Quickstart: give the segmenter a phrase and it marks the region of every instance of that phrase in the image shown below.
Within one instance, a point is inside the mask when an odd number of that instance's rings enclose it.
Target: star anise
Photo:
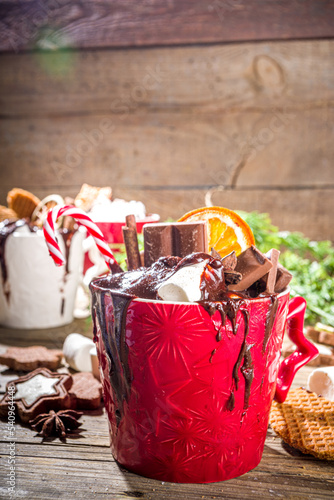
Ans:
[[[45,414],[41,414],[37,416],[34,420],[30,420],[29,423],[33,429],[37,431],[39,435],[45,437],[49,437],[53,435],[57,435],[61,438],[65,438],[67,434],[76,429],[83,424],[77,421],[81,416],[83,412],[79,412],[72,410],[63,410],[56,412],[52,409],[49,413]]]

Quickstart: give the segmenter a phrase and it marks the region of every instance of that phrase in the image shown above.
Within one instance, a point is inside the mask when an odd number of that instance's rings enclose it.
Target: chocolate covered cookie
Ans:
[[[56,370],[60,365],[63,354],[61,350],[52,349],[48,349],[42,346],[32,346],[23,348],[17,347],[10,347],[4,354],[0,354],[0,364],[3,364],[16,371],[31,371],[41,367],[49,368],[49,370]]]
[[[69,392],[71,399],[71,408],[79,410],[93,410],[98,408],[101,404],[102,390],[102,386],[100,382],[94,377],[92,373],[88,372],[80,372],[73,375],[73,384],[69,390]]]

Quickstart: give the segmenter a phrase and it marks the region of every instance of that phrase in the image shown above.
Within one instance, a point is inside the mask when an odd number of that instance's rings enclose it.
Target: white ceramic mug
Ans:
[[[44,328],[61,326],[72,322],[75,299],[78,285],[82,281],[83,265],[83,242],[86,236],[86,231],[83,227],[74,233],[71,242],[67,266],[56,267],[48,251],[42,231],[30,232],[27,227],[23,226],[8,236],[5,245],[5,263],[7,271],[7,282],[0,282],[0,325],[9,327],[24,329]],[[65,256],[65,244],[63,239],[58,233],[58,241]]]

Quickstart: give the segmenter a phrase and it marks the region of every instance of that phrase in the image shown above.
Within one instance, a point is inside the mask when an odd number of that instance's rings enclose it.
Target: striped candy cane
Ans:
[[[62,216],[72,216],[79,224],[84,226],[92,237],[111,271],[114,273],[122,271],[108,245],[104,238],[103,234],[96,224],[86,215],[84,211],[73,206],[66,205],[62,206],[58,205],[51,209],[50,209],[44,222],[43,230],[45,239],[51,256],[57,266],[61,266],[65,264],[65,259],[57,242],[55,232],[55,224],[58,218]]]

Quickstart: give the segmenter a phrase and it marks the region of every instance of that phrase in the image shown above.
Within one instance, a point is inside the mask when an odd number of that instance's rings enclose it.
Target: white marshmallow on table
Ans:
[[[95,346],[94,342],[90,339],[80,334],[76,333],[71,333],[73,334],[68,335],[64,342],[63,349],[63,354],[66,360],[70,367],[77,371],[92,372],[92,368],[91,355],[90,351]]]
[[[180,302],[193,302],[201,300],[201,292],[200,287],[202,274],[206,265],[210,261],[208,259],[196,264],[187,266],[181,268],[167,280],[162,283],[158,289],[158,294],[161,299],[165,301]]]
[[[316,393],[318,396],[322,396],[329,400],[334,401],[334,365],[329,367],[323,367],[315,369],[308,377],[307,389],[312,392]]]

